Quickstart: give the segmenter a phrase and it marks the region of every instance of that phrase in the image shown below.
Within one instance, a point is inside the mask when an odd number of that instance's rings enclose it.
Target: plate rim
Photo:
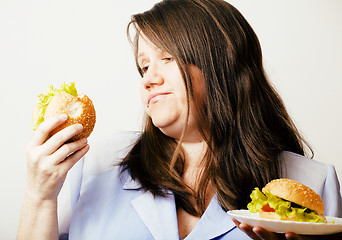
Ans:
[[[280,224],[280,229],[283,225],[284,228],[294,224],[298,226],[308,226],[325,227],[325,231],[321,231],[324,233],[320,233],[315,231],[306,231],[305,233],[299,232],[296,233],[300,234],[317,235],[332,234],[342,232],[342,218],[334,217],[326,217],[328,221],[328,223],[319,223],[307,222],[289,221],[270,219],[261,218],[256,214],[258,213],[251,213],[249,210],[245,209],[242,209],[238,210],[231,210],[227,211],[227,214],[231,217],[235,218],[238,220],[237,218],[249,220],[262,222],[269,223],[276,223]],[[337,220],[338,218],[338,223],[329,223],[329,221]],[[252,216],[239,214],[239,213],[243,213],[242,212],[250,214]],[[284,233],[286,231],[276,231]],[[265,226],[261,226],[263,224],[261,224],[260,227],[264,227]],[[330,231],[330,230],[334,230],[335,231]],[[256,225],[252,225],[250,226],[254,226]],[[326,233],[329,232],[331,233]]]

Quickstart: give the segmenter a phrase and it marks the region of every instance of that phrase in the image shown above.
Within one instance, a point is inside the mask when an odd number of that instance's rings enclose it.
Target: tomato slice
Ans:
[[[263,206],[262,209],[264,212],[275,212],[275,209],[272,208],[268,205],[270,204],[267,204]]]

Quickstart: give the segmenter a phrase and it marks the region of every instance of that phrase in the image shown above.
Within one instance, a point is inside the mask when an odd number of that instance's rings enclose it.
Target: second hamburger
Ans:
[[[259,216],[262,218],[291,221],[311,222],[320,223],[325,223],[326,219],[324,216],[324,203],[320,196],[310,188],[296,181],[289,179],[284,178],[278,179],[269,182],[260,192],[259,188],[255,188],[252,192],[250,196],[252,200],[247,206],[250,212],[255,213],[259,212]]]

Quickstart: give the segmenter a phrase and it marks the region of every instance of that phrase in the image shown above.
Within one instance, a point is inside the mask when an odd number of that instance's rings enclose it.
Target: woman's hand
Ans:
[[[26,197],[39,201],[50,200],[56,200],[65,179],[67,173],[76,162],[84,156],[89,149],[86,138],[74,142],[66,143],[70,138],[83,131],[82,125],[78,124],[73,125],[66,128],[57,133],[47,140],[50,132],[67,120],[67,115],[63,114],[46,120],[36,129],[31,140],[28,145],[26,150],[27,160],[27,178]]]
[[[241,223],[235,219],[234,218],[232,219],[238,228],[245,233],[252,239],[257,240],[341,240],[342,238],[342,232],[340,233],[329,235],[300,235],[290,232],[283,234],[278,233],[270,232],[258,226],[252,227],[245,223]]]
[[[252,239],[257,240],[283,240],[287,239],[285,235],[286,234],[281,234],[267,231],[262,228],[258,226],[253,227],[247,224],[242,222],[242,223],[233,218],[232,219],[233,221],[238,228],[245,233]],[[292,238],[295,239],[297,238]]]
[[[83,127],[78,124],[72,125],[58,132],[47,140],[50,132],[67,120],[67,115],[59,115],[43,122],[35,131],[32,138],[27,147],[26,153],[27,157],[27,181],[26,192],[20,219],[17,236],[17,240],[29,240],[33,239],[37,240],[54,239],[58,240],[57,197],[65,180],[67,173],[75,163],[85,155],[89,149],[86,138],[73,142],[67,142],[69,139],[82,131]]]

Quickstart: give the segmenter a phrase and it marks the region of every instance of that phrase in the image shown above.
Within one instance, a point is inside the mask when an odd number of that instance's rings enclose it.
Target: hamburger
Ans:
[[[326,219],[324,216],[324,203],[320,196],[310,188],[296,181],[290,179],[282,178],[273,180],[266,185],[261,192],[258,187],[253,190],[250,196],[252,201],[247,206],[250,212],[255,213],[259,213],[259,217],[263,218],[280,220],[291,221],[325,223]]]
[[[83,125],[83,131],[79,134],[70,139],[70,141],[75,141],[82,138],[87,138],[92,132],[94,128],[96,120],[96,114],[94,106],[92,102],[87,95],[82,94],[78,94],[74,82],[67,84],[63,83],[60,89],[57,89],[52,86],[49,87],[46,94],[40,94],[38,97],[38,102],[35,107],[33,112],[32,123],[32,129],[36,130],[39,125],[46,119],[60,114],[67,114],[68,118],[66,122],[56,128],[50,133],[50,137],[61,130],[73,124],[79,123]]]

